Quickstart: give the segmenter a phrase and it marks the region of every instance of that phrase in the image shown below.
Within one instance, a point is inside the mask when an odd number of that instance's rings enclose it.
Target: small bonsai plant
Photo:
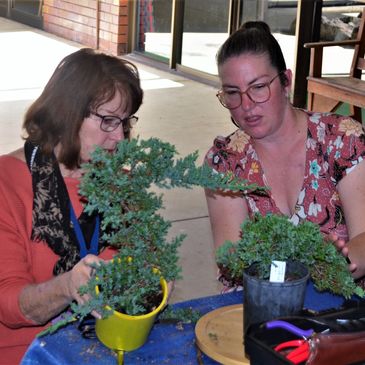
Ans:
[[[348,269],[348,265],[345,258],[338,252],[333,244],[325,239],[321,233],[318,225],[307,221],[295,226],[286,216],[274,215],[261,216],[257,214],[251,219],[245,220],[241,226],[243,236],[236,242],[227,241],[216,250],[216,262],[226,280],[232,285],[242,285],[242,272],[253,264],[257,264],[257,276],[262,279],[269,279],[271,262],[275,260],[282,261],[299,261],[308,268],[315,287],[320,291],[327,290],[348,298],[355,294],[361,297],[365,294],[362,288],[356,285]]]
[[[112,154],[99,148],[94,151],[91,162],[82,166],[85,172],[80,185],[80,193],[87,198],[86,212],[92,213],[96,212],[102,216],[101,231],[101,240],[119,250],[112,262],[106,262],[94,267],[96,273],[87,284],[80,288],[80,294],[88,294],[89,300],[82,305],[71,303],[71,311],[46,330],[43,334],[53,332],[70,321],[83,318],[94,310],[105,318],[114,310],[131,315],[138,315],[147,313],[160,304],[162,295],[160,281],[160,276],[169,282],[180,278],[181,268],[179,264],[178,249],[185,237],[181,235],[168,241],[167,236],[171,223],[160,216],[160,211],[163,207],[162,195],[158,195],[151,189],[152,185],[166,189],[177,187],[191,188],[193,186],[202,186],[212,189],[246,190],[263,189],[255,185],[236,179],[231,175],[223,175],[215,173],[206,165],[196,166],[197,152],[190,154],[183,158],[176,159],[177,152],[174,146],[155,138],[141,141],[137,138],[130,141],[120,141],[116,152]]]

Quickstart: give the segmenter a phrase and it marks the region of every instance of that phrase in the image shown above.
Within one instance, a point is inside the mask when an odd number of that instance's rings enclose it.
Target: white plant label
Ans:
[[[272,282],[284,282],[285,276],[286,266],[286,262],[284,261],[272,261],[269,281]]]

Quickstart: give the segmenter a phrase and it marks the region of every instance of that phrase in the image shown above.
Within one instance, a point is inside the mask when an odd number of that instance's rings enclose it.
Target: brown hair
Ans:
[[[280,80],[282,85],[286,87],[288,79],[283,71],[287,70],[285,60],[280,45],[272,34],[268,25],[268,24],[262,21],[249,21],[245,23],[226,40],[222,45],[218,51],[216,58],[218,66],[222,65],[228,59],[232,57],[236,57],[246,53],[259,54],[267,54],[273,67],[280,73]]]
[[[89,116],[91,111],[96,111],[100,105],[111,100],[117,92],[121,93],[126,112],[131,115],[137,111],[142,103],[143,97],[143,92],[140,86],[139,74],[136,66],[126,60],[99,52],[89,48],[83,48],[65,57],[59,64],[38,99],[31,105],[26,114],[23,126],[27,134],[26,139],[39,146],[44,154],[50,154],[59,142],[62,146],[58,159],[62,164],[71,169],[79,166],[80,154],[80,145],[79,132],[84,119]],[[129,139],[129,132],[124,136]]]

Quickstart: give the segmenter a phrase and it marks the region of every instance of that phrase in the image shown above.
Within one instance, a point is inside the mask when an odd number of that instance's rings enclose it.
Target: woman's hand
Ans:
[[[344,256],[349,264],[349,270],[351,273],[355,272],[357,268],[356,264],[351,262],[349,258],[349,249],[346,244],[344,240],[339,238],[337,234],[333,233],[331,233],[327,236],[331,242],[334,244],[338,251],[340,253]]]
[[[86,285],[92,276],[94,271],[93,265],[97,264],[105,260],[103,260],[96,256],[91,254],[88,254],[76,264],[70,272],[69,271],[70,277],[68,283],[68,289],[70,297],[75,300],[80,304],[84,303],[89,299],[87,295],[80,295],[78,291],[81,286]]]
[[[80,304],[86,303],[89,299],[89,295],[86,294],[81,296],[78,291],[81,286],[86,285],[94,273],[94,265],[99,263],[104,260],[94,255],[90,254],[79,261],[73,268],[70,272],[69,290],[71,297],[75,300]],[[101,315],[93,310],[91,313],[96,319],[101,319]]]
[[[78,289],[83,285],[87,284],[93,273],[93,267],[90,265],[104,261],[98,257],[93,255],[87,255],[74,266],[72,270],[57,276],[48,281],[42,283],[29,285],[24,288],[20,294],[19,303],[22,313],[29,319],[38,324],[44,324],[63,310],[74,300],[81,304],[89,300],[87,295],[80,296]],[[97,313],[91,313],[98,318],[101,316]]]

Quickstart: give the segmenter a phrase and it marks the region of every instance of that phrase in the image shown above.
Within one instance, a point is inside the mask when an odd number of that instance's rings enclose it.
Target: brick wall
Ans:
[[[43,0],[43,29],[48,32],[79,43],[83,45],[102,50],[117,55],[125,54],[127,50],[128,32],[128,4],[129,0]]]

